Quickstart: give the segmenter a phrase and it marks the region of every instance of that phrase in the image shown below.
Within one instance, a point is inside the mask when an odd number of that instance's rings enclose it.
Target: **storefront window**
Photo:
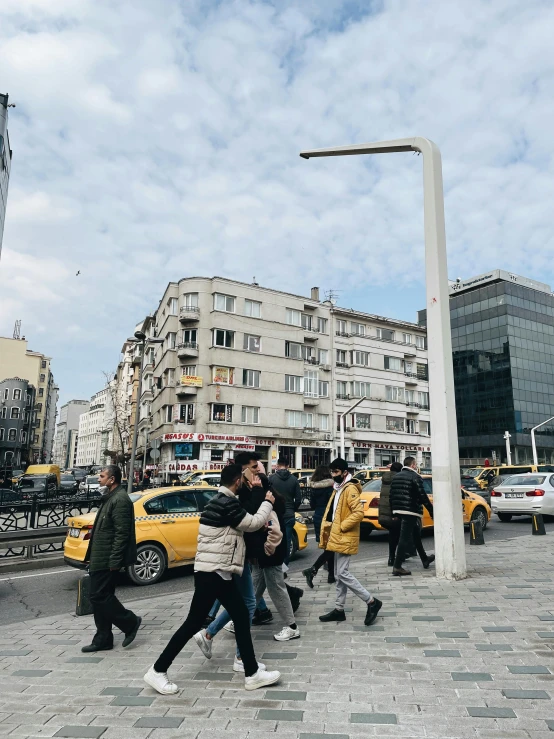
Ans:
[[[315,467],[322,465],[328,465],[330,462],[330,449],[314,448],[302,448],[302,465],[303,469],[315,469]]]
[[[368,464],[369,456],[369,452],[366,450],[362,450],[354,449],[354,459],[355,463],[360,464]]]

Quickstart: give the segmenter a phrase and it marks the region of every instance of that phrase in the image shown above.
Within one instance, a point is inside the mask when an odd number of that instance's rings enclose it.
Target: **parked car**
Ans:
[[[98,490],[100,486],[99,477],[98,475],[90,475],[85,478],[86,491],[90,493]]]
[[[187,479],[185,486],[204,487],[220,487],[221,472],[217,471],[197,471]]]
[[[528,515],[535,513],[541,513],[547,515],[554,515],[554,474],[544,473],[528,473],[508,477],[499,485],[495,486],[491,493],[492,499],[492,510],[502,522],[510,522],[513,516]]]
[[[0,488],[0,506],[10,505],[19,503],[23,502],[21,492],[15,490],[4,488]]]
[[[59,489],[62,494],[73,494],[78,492],[79,486],[79,481],[71,474],[66,473],[62,473],[61,476]]]
[[[58,480],[56,474],[34,475],[29,475],[25,474],[18,480],[17,491],[20,492],[23,498],[29,498],[36,495],[42,498],[55,496],[58,491]]]
[[[130,496],[134,506],[137,547],[137,562],[126,569],[127,575],[136,585],[148,585],[157,582],[167,569],[193,564],[196,551],[200,514],[206,504],[216,492],[217,488],[195,487],[182,487],[168,487],[134,493]],[[68,532],[64,546],[64,557],[66,564],[82,569],[86,566],[84,561],[96,512],[68,518]],[[292,546],[293,551],[306,548],[308,528],[297,513]]]

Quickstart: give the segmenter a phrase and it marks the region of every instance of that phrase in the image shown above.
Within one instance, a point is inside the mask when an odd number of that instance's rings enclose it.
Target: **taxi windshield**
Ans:
[[[471,469],[467,470],[463,473],[463,477],[471,477],[475,478],[483,471],[482,467],[477,469]]]

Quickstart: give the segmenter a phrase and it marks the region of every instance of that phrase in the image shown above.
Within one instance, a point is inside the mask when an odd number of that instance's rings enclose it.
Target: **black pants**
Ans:
[[[392,523],[389,525],[388,529],[389,535],[388,539],[389,545],[389,560],[394,562],[396,555],[398,544],[399,542],[401,525],[400,520],[393,519]]]
[[[137,621],[137,616],[122,605],[115,595],[117,572],[108,570],[90,571],[91,590],[90,597],[97,631],[92,641],[96,646],[113,646],[112,624],[120,629],[123,633],[127,634],[135,628]]]
[[[154,669],[158,672],[166,672],[191,637],[201,629],[210,610],[217,599],[228,612],[234,624],[236,642],[243,661],[246,677],[254,675],[258,669],[250,632],[250,618],[248,610],[241,596],[234,579],[226,580],[216,573],[194,572],[195,589],[188,616],[182,625],[174,634],[164,650],[154,665]]]
[[[329,574],[332,575],[334,571],[334,551],[323,550],[323,551],[316,561],[311,567],[317,572],[327,561]]]
[[[423,546],[421,538],[420,522],[418,516],[406,515],[400,515],[400,524],[399,539],[394,562],[394,569],[400,569],[404,560],[411,554],[414,545],[423,563],[427,559],[427,555]]]

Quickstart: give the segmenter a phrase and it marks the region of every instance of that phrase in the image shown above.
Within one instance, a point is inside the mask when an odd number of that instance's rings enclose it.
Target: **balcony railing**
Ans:
[[[181,321],[196,321],[200,319],[200,311],[199,307],[195,306],[186,306],[181,306],[180,310],[179,317]]]
[[[337,393],[336,396],[337,399],[343,400],[347,400],[351,397],[347,394]]]
[[[348,368],[351,366],[346,362],[341,362],[337,361],[336,364],[337,367]]]

